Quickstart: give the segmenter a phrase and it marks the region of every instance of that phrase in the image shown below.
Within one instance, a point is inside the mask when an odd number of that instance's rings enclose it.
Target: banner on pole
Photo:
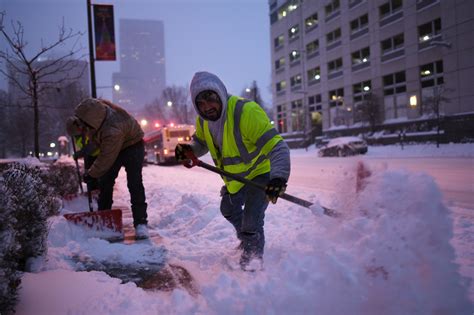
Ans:
[[[93,5],[94,19],[95,46],[96,60],[109,61],[115,61],[116,59],[115,39],[114,30],[114,24],[113,5]]]

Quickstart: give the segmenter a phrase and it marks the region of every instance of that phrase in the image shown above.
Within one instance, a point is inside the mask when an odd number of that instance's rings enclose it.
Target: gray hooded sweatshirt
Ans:
[[[221,150],[225,122],[227,115],[227,102],[231,95],[228,94],[225,86],[221,80],[214,74],[207,72],[197,72],[194,76],[191,82],[190,89],[192,101],[195,109],[198,114],[202,119],[207,120],[207,119],[200,114],[195,101],[197,95],[201,92],[207,90],[211,90],[218,94],[222,102],[222,109],[221,116],[215,121],[208,120],[209,130],[213,139],[214,143],[219,150]],[[288,182],[290,171],[290,151],[285,141],[281,141],[277,143],[269,154],[269,158],[271,167],[270,175],[270,179],[277,178],[281,178]],[[203,143],[194,136],[191,145],[193,151],[197,156],[201,156],[205,154],[209,151],[205,142]]]

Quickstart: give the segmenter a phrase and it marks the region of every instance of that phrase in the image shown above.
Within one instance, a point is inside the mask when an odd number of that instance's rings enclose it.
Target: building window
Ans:
[[[302,82],[302,78],[301,74],[298,74],[290,78],[290,85],[292,89],[296,88],[301,87]]]
[[[395,36],[382,41],[381,44],[382,55],[385,55],[399,49],[403,48],[404,42],[404,34],[402,33]]]
[[[293,50],[289,55],[290,64],[299,60],[301,56],[300,52],[297,50]]]
[[[332,0],[329,4],[325,6],[325,10],[326,18],[327,18],[340,9],[340,1],[338,0]]]
[[[405,71],[400,71],[402,72],[399,72],[383,76],[384,96],[396,94],[403,93],[407,92],[406,91],[406,86]]]
[[[365,63],[368,63],[370,59],[370,50],[369,46],[358,51],[356,51],[351,54],[352,64],[353,66]]]
[[[337,89],[329,91],[328,95],[329,97],[329,105],[332,109],[332,107],[336,107],[342,105],[343,105],[344,89],[342,88],[338,88],[340,89]]]
[[[368,94],[369,96],[371,89],[371,82],[369,79],[368,81],[364,81],[353,85],[353,99],[354,103],[355,103],[359,102],[366,98]]]
[[[424,113],[436,113],[434,112],[444,113],[444,109],[443,106],[440,106],[439,100],[442,96],[444,91],[442,87],[444,83],[443,72],[443,64],[442,60],[440,60],[435,62],[423,65],[420,68],[420,78],[422,90],[421,91],[421,95],[423,110]],[[437,103],[435,99],[439,99]]]
[[[318,15],[319,14],[315,13],[314,14],[305,19],[305,28],[306,30],[310,30],[318,26]]]
[[[432,87],[437,85],[441,85],[444,83],[443,72],[443,62],[444,61],[440,60],[435,62],[426,64],[420,67],[420,79],[422,88],[427,88]]]
[[[274,39],[274,46],[275,48],[279,48],[283,46],[284,44],[284,35],[280,35]]]
[[[338,28],[333,31],[329,33],[326,34],[326,38],[327,44],[328,45],[340,39],[341,37],[341,30],[342,29]]]
[[[439,18],[428,23],[418,26],[418,29],[419,43],[423,43],[433,39],[433,38],[441,35],[441,19]]]
[[[359,31],[368,27],[368,14],[365,14],[350,22],[351,33],[354,33]]]
[[[319,50],[319,40],[314,40],[306,45],[306,51],[308,56],[310,56],[317,53]]]
[[[283,69],[285,64],[285,58],[283,57],[275,61],[275,70],[277,71]]]
[[[298,38],[299,30],[299,26],[298,24],[293,26],[288,30],[288,34],[289,40],[292,40]]]
[[[330,74],[342,70],[343,63],[342,58],[338,58],[338,59],[333,60],[328,63],[328,73]]]
[[[383,76],[384,100],[384,110],[385,120],[396,119],[402,117],[407,117],[407,111],[408,103],[407,105],[406,84],[405,71],[399,72]]]
[[[291,104],[291,109],[292,127],[292,131],[303,131],[304,129],[304,114],[303,103],[301,99],[290,102],[292,103]]]
[[[286,116],[287,106],[286,104],[282,104],[277,106],[277,116],[278,126],[278,130],[280,133],[284,133],[287,132],[287,127]]]
[[[402,9],[403,1],[401,0],[391,0],[386,3],[380,6],[379,9],[380,19],[383,19],[401,10]]]
[[[276,89],[277,93],[280,92],[284,91],[286,87],[286,81],[284,80],[281,81],[276,83]]]
[[[321,94],[317,94],[308,97],[308,103],[310,111],[318,111],[322,109],[322,104],[321,106],[322,101]]]
[[[299,4],[299,0],[291,0],[293,1],[289,1],[287,5],[282,6],[279,10],[271,15],[271,24],[272,24],[284,18],[290,13],[298,8]]]
[[[319,82],[321,78],[320,71],[320,66],[313,68],[307,71],[308,79],[308,84],[313,84]]]

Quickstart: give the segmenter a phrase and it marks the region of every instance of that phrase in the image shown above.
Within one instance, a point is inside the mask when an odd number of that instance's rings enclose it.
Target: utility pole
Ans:
[[[87,10],[88,26],[88,30],[89,52],[90,73],[91,85],[91,94],[92,98],[96,98],[97,96],[96,88],[95,75],[95,65],[94,50],[94,46],[92,28],[92,16],[91,9],[92,5],[90,0],[87,0]]]

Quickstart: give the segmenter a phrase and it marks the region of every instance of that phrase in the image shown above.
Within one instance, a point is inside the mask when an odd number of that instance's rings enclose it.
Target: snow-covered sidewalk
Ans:
[[[198,168],[189,169],[179,166],[148,166],[144,168],[144,178],[149,208],[150,231],[161,234],[162,243],[112,244],[100,239],[88,237],[83,231],[71,226],[61,217],[52,218],[48,254],[45,260],[38,259],[31,264],[36,272],[24,274],[17,313],[24,314],[294,314],[472,314],[474,299],[468,297],[469,280],[458,275],[459,266],[455,264],[455,254],[452,244],[454,235],[451,211],[443,204],[441,194],[434,180],[429,175],[398,170],[373,170],[371,176],[362,182],[362,191],[355,193],[356,165],[345,171],[345,179],[338,184],[350,193],[336,195],[331,191],[303,189],[296,191],[289,188],[288,193],[344,212],[344,218],[336,219],[322,215],[315,206],[312,211],[281,200],[266,210],[266,233],[265,270],[257,273],[246,273],[234,268],[238,255],[235,249],[237,242],[231,226],[221,215],[219,209],[221,180],[219,176]],[[142,290],[133,282],[124,283],[100,271],[80,272],[88,262],[117,262],[138,269],[164,261],[187,268],[197,287],[198,295],[180,287],[171,291]],[[120,172],[114,202],[122,205],[129,203],[124,172]],[[456,224],[464,225],[465,233],[458,237],[473,239],[473,222],[467,219]],[[86,205],[77,200],[67,205],[68,211],[79,211]],[[296,150],[292,155],[312,153]],[[293,169],[306,167],[293,162]]]

